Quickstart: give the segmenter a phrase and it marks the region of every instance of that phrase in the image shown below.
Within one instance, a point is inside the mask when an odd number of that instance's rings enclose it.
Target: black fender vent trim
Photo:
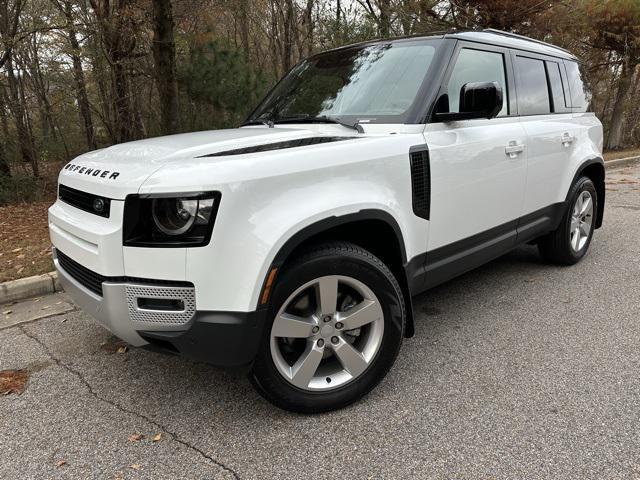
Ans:
[[[410,148],[410,164],[412,191],[412,201],[413,211],[416,216],[429,220],[430,218],[431,192],[431,185],[430,162],[428,148],[424,145]]]

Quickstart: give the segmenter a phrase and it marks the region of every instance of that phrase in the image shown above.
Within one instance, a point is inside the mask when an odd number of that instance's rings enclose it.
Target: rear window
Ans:
[[[526,57],[516,56],[516,67],[518,74],[518,87],[517,91],[518,105],[518,111],[520,115],[532,115],[547,114],[551,113],[549,90],[547,82],[547,77],[543,60],[534,59]]]
[[[586,112],[589,106],[591,96],[583,81],[583,78],[578,63],[573,61],[565,61],[566,71],[568,79],[572,110],[579,112]]]

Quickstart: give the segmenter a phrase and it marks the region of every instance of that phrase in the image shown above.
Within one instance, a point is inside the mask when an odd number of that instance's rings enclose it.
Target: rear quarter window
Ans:
[[[575,112],[584,112],[588,110],[591,98],[591,94],[585,84],[583,78],[580,68],[577,62],[564,60],[569,85],[569,89],[571,101],[571,109]]]
[[[554,113],[561,113],[570,111],[571,101],[564,81],[563,80],[559,63],[551,61],[545,61],[549,83],[549,87],[551,92],[552,109]]]

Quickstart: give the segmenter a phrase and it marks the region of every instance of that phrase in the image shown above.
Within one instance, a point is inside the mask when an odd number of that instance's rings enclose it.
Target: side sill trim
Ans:
[[[508,252],[517,246],[528,242],[556,229],[559,225],[566,208],[566,202],[559,202],[483,232],[414,257],[406,266],[412,297],[484,264]]]

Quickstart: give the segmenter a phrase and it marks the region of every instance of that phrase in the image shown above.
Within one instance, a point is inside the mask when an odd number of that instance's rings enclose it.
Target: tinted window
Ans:
[[[518,101],[518,111],[520,115],[526,115],[547,114],[551,112],[550,105],[550,101],[544,62],[540,60],[517,56],[516,59],[516,67],[518,74],[518,87],[517,91]]]
[[[448,84],[449,108],[449,112],[459,112],[460,90],[465,84],[473,82],[497,82],[502,89],[503,93],[503,107],[498,116],[502,116],[507,114],[508,97],[504,63],[504,58],[501,53],[491,52],[469,49],[461,49]]]
[[[546,64],[548,77],[552,95],[552,102],[553,112],[565,112],[567,106],[565,102],[569,97],[565,97],[565,93],[559,64],[555,62],[551,62],[547,61]]]
[[[565,61],[566,69],[571,97],[572,103],[572,110],[582,112],[586,111],[590,100],[590,94],[585,87],[578,64],[572,61]]]

